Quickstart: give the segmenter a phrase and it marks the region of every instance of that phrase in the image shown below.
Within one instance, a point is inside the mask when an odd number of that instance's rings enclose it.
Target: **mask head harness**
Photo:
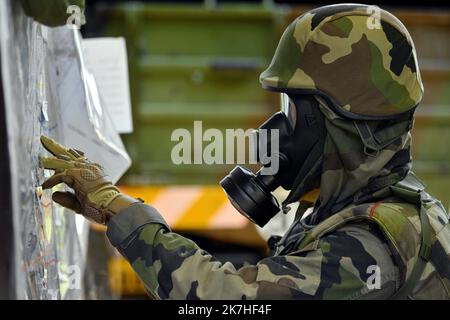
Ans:
[[[262,227],[281,210],[278,201],[271,193],[280,186],[287,190],[295,189],[294,182],[299,180],[298,173],[308,171],[302,168],[312,149],[318,144],[323,144],[326,136],[324,118],[317,101],[312,95],[290,95],[289,97],[285,96],[285,102],[282,107],[282,111],[275,114],[259,127],[254,136],[256,158],[263,166],[256,174],[241,166],[236,166],[220,183],[234,207],[243,215],[253,222]],[[307,162],[311,164],[311,159]],[[319,161],[319,155],[316,162]]]

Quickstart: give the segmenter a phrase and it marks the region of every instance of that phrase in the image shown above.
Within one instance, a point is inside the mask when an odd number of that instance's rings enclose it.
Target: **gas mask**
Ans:
[[[255,157],[263,166],[256,174],[241,166],[236,166],[220,183],[234,207],[243,215],[253,222],[262,227],[281,210],[279,203],[271,193],[280,186],[287,190],[291,190],[299,179],[299,173],[308,171],[304,166],[306,158],[309,164],[319,161],[319,156],[317,152],[312,156],[316,159],[311,159],[310,153],[313,148],[317,149],[319,144],[323,146],[326,134],[324,119],[317,101],[312,95],[287,95],[282,93],[282,106],[281,111],[275,114],[259,127],[255,132],[253,141]]]

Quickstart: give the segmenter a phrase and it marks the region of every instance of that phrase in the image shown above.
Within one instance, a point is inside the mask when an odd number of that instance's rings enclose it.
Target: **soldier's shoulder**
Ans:
[[[334,232],[343,232],[350,229],[357,229],[362,232],[367,232],[371,233],[375,231],[374,225],[384,228],[390,228],[391,224],[406,223],[408,219],[414,219],[418,216],[419,208],[416,206],[405,202],[397,201],[392,201],[387,199],[382,201],[358,204],[351,205],[332,215],[315,226],[308,234],[308,238],[316,240]]]

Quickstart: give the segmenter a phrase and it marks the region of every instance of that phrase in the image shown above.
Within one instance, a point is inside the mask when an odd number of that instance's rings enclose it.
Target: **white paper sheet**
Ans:
[[[100,38],[93,38],[83,39],[82,44],[82,48],[86,67],[89,72],[93,74],[97,84],[102,104],[108,110],[115,129],[120,133],[129,133],[133,131],[129,83],[128,66],[125,40],[121,37],[117,38],[105,37]]]

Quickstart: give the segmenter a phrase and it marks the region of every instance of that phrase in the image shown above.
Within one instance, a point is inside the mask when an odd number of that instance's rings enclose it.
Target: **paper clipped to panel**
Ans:
[[[133,130],[130,95],[127,54],[126,45],[124,38],[100,37],[102,38],[93,38],[83,39],[82,45],[86,68],[93,74],[97,84],[103,105],[107,109],[116,130],[120,133],[131,133]]]

